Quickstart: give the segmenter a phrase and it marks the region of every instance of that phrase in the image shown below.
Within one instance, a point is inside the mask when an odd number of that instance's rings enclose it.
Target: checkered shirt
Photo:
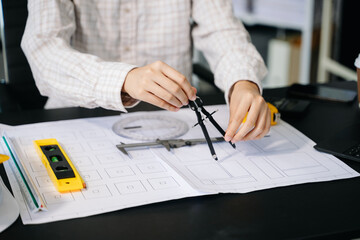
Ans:
[[[159,59],[184,74],[190,81],[192,69],[192,46],[203,52],[215,76],[215,84],[225,91],[225,98],[228,99],[229,88],[238,80],[251,80],[259,86],[267,71],[262,58],[251,43],[249,36],[242,23],[233,17],[231,0],[63,0],[28,0],[29,14],[21,45],[31,67],[37,86],[42,94],[49,97],[47,108],[71,106],[80,106],[89,108],[100,107],[127,112],[125,106],[134,105],[133,99],[121,97],[121,90],[127,73],[134,67],[147,65]]]

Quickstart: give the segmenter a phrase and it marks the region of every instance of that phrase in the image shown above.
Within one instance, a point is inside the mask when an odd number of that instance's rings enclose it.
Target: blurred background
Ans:
[[[306,84],[315,83],[325,83],[335,81],[356,81],[356,74],[354,64],[355,59],[360,52],[360,35],[356,32],[360,28],[357,26],[360,6],[360,1],[341,0],[232,0],[235,17],[243,22],[251,37],[252,41],[264,59],[269,71],[268,75],[263,83],[264,88],[271,88],[286,87],[296,83]],[[47,98],[41,96],[36,87],[28,64],[25,57],[20,48],[20,43],[27,16],[27,0],[1,0],[0,13],[0,112],[20,111],[28,109],[43,108]],[[194,70],[193,83],[201,94],[208,94],[218,91],[214,86],[211,74],[208,70],[208,64],[201,53],[194,48]]]

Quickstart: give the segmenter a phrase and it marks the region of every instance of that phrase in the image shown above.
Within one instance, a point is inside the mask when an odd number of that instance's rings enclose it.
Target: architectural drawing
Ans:
[[[169,151],[162,147],[134,149],[128,150],[129,155],[122,154],[115,146],[121,142],[128,143],[135,142],[118,135],[112,131],[112,125],[119,120],[119,116],[71,120],[24,125],[12,128],[6,132],[13,143],[17,153],[32,182],[44,200],[48,210],[43,212],[32,212],[26,203],[13,173],[8,163],[4,163],[15,197],[21,207],[21,217],[24,224],[34,224],[87,216],[152,203],[200,195],[232,192],[233,193],[243,193],[281,186],[354,177],[359,175],[339,160],[329,155],[320,153],[313,149],[313,142],[288,124],[283,122],[271,128],[270,135],[260,140],[236,143],[236,151],[226,142],[213,144],[220,161],[213,161],[206,144],[180,148]],[[74,164],[87,185],[86,189],[62,194],[57,192],[34,148],[32,140],[56,138]],[[191,110],[183,109],[176,113],[160,111],[159,114],[171,116],[189,124],[190,128],[196,121],[195,116]],[[209,106],[208,111],[219,110],[213,117],[225,128],[228,121],[226,106]],[[200,127],[191,128],[185,135],[181,139],[199,138],[203,137]],[[208,130],[211,137],[219,137],[218,132],[209,126]],[[144,113],[140,113],[129,114],[140,118]]]

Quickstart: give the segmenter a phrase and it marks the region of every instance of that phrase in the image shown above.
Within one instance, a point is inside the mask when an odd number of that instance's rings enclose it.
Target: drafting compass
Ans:
[[[210,137],[204,123],[205,118],[210,120],[210,121],[221,134],[223,137],[226,133],[214,119],[210,113],[205,110],[202,100],[198,97],[195,101],[189,101],[189,106],[196,114],[198,122],[195,126],[199,124],[203,132],[205,139],[175,139],[188,131],[188,125],[184,122],[178,119],[162,115],[148,115],[128,117],[118,121],[113,126],[113,131],[120,136],[136,140],[147,141],[152,141],[150,142],[132,143],[128,144],[122,143],[117,145],[117,148],[126,155],[128,155],[126,148],[133,148],[157,146],[164,146],[169,152],[171,148],[176,148],[184,146],[190,146],[206,142],[210,150],[213,159],[218,160],[212,143],[224,141],[224,137],[210,138]],[[235,144],[228,142],[235,149]],[[205,117],[201,117],[203,113]]]
[[[126,117],[118,121],[114,124],[112,128],[115,133],[123,137],[135,140],[146,141],[154,141],[168,139],[173,139],[178,137],[186,133],[189,129],[188,124],[178,119],[172,117],[166,116],[159,114],[146,114],[142,115]]]
[[[225,132],[220,126],[214,119],[211,115],[216,112],[214,112],[210,114],[203,106],[203,101],[198,97],[193,101],[189,101],[189,108],[195,112],[197,117],[198,122],[195,126],[199,124],[202,130],[211,153],[213,159],[218,160],[217,156],[214,149],[211,138],[210,138],[204,122],[205,119],[209,119],[210,121],[215,127],[222,135],[223,136],[225,136]],[[229,142],[229,143],[235,150],[236,146],[230,141]],[[204,119],[201,114],[206,115]]]

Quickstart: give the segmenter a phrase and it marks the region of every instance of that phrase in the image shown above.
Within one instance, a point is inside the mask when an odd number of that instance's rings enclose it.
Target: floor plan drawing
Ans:
[[[260,140],[235,143],[237,149],[233,149],[227,142],[213,143],[219,160],[215,161],[211,156],[207,144],[202,144],[168,150],[161,146],[149,148],[129,149],[127,155],[116,149],[118,143],[133,143],[139,141],[119,136],[113,132],[112,127],[119,120],[120,116],[105,117],[49,122],[12,127],[6,130],[6,134],[10,139],[23,167],[29,176],[30,182],[44,201],[48,211],[33,212],[27,203],[28,194],[24,194],[13,168],[8,163],[4,164],[15,197],[19,204],[21,218],[24,224],[35,224],[87,216],[152,203],[194,196],[221,193],[242,193],[282,186],[288,186],[301,183],[325,181],[359,176],[359,174],[334,157],[314,150],[312,141],[285,122],[281,122],[272,128],[269,135]],[[74,164],[86,184],[86,189],[65,193],[57,192],[33,145],[33,140],[56,138]],[[150,113],[132,113],[128,116],[139,118],[145,114],[170,116],[188,124],[188,131],[178,138],[184,139],[203,138],[200,127],[192,127],[196,121],[196,117],[191,110],[182,109],[177,113],[162,111]],[[228,122],[227,106],[208,106],[209,111],[219,110],[213,116],[225,130]],[[209,125],[208,129],[210,137],[219,137],[218,131]],[[7,147],[1,142],[2,152],[7,153]]]

